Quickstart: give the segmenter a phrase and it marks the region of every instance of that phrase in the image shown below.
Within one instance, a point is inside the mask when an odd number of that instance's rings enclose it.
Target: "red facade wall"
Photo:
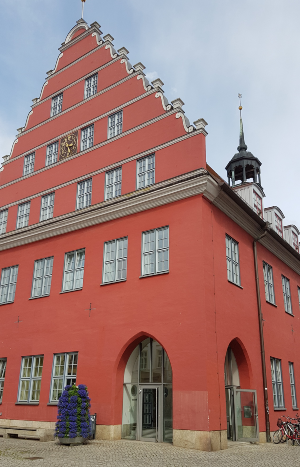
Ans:
[[[0,358],[7,357],[7,369],[1,410],[3,419],[56,421],[57,407],[48,405],[54,353],[79,351],[77,383],[87,384],[92,401],[91,411],[97,413],[97,423],[105,425],[121,425],[124,369],[131,350],[142,337],[151,336],[167,350],[173,370],[173,428],[190,430],[227,430],[224,367],[226,352],[231,341],[239,367],[241,388],[257,390],[260,431],[265,431],[263,389],[253,249],[253,238],[241,227],[201,195],[196,195],[133,215],[0,252],[0,268],[20,264],[14,303],[0,306],[1,322]],[[76,207],[77,179],[92,176],[92,206],[104,201],[105,171],[122,164],[122,195],[136,191],[136,160],[140,155],[155,152],[155,184],[206,167],[205,136],[200,132],[187,133],[181,117],[176,119],[176,110],[166,112],[155,92],[147,93],[136,73],[130,78],[120,59],[98,72],[98,92],[115,83],[112,89],[94,97],[75,108],[70,107],[83,101],[85,75],[113,59],[105,46],[98,47],[95,37],[90,35],[63,52],[56,71],[62,71],[49,79],[41,97],[45,100],[34,108],[24,133],[19,136],[10,161],[0,174],[0,207],[9,205],[7,232],[15,232],[18,204],[26,198],[31,199],[29,225],[38,228],[42,193],[55,191],[54,218],[73,213]],[[288,361],[294,362],[296,387],[300,387],[300,364],[297,360],[297,334],[300,330],[297,290],[300,276],[258,243],[258,257],[262,306],[263,310],[271,429],[275,430],[278,412],[273,411],[270,357],[281,358],[286,411],[292,413],[288,367]],[[123,132],[132,131],[113,140],[107,141],[108,116],[94,121],[94,145],[104,143],[98,147],[44,170],[47,142],[77,128],[83,128],[89,120],[97,118],[137,97],[141,99],[123,108]],[[168,274],[141,278],[141,236],[143,231],[168,225],[170,234],[170,266]],[[16,405],[22,356],[44,354],[44,362],[39,406]],[[103,247],[104,242],[128,235],[128,258],[127,281],[102,286]],[[61,294],[65,252],[85,248],[86,255],[83,290]],[[54,256],[51,296],[30,300],[34,260]],[[225,238],[226,233],[239,242],[241,288],[227,281]],[[273,266],[276,307],[265,302],[262,260]],[[80,82],[63,91],[63,109],[69,111],[50,120],[51,97],[81,77]],[[294,317],[284,313],[281,273],[290,279]],[[26,178],[22,178],[24,159],[23,154],[35,149],[35,172]],[[88,307],[91,302],[94,309],[89,317]],[[85,57],[76,63],[69,65],[80,57]]]

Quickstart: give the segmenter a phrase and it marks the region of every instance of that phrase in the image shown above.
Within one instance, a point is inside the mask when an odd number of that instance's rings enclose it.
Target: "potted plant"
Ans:
[[[91,423],[89,410],[90,406],[90,400],[86,385],[67,385],[59,399],[58,406],[58,411],[55,434],[61,444],[76,445],[84,443],[91,435]]]

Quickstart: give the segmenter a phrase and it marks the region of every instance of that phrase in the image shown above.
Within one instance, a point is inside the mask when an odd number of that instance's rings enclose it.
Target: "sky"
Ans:
[[[206,142],[208,164],[226,180],[225,166],[237,151],[239,132],[238,93],[242,93],[243,117],[245,140],[249,150],[262,162],[262,184],[265,194],[264,207],[276,205],[285,213],[284,225],[295,224],[300,230],[300,211],[298,207],[300,160],[299,154],[300,62],[300,4],[299,0],[154,0],[150,1],[140,0],[86,0],[84,18],[89,23],[98,22],[104,35],[110,33],[114,38],[115,49],[125,46],[130,52],[128,56],[132,64],[143,62],[149,81],[159,77],[164,83],[165,96],[171,101],[179,97],[184,101],[184,110],[191,123],[201,117],[208,121]],[[19,127],[24,126],[33,98],[39,96],[47,71],[54,68],[58,54],[58,48],[81,15],[81,0],[0,0],[0,85],[2,90],[0,102],[0,158],[9,153]]]

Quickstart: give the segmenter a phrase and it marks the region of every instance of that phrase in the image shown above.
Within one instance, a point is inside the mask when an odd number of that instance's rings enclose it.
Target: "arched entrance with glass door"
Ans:
[[[151,338],[146,338],[134,349],[129,358],[124,373],[123,398],[122,429],[122,438],[126,439],[139,440],[153,442],[167,442],[172,443],[173,435],[172,381],[172,370],[169,358],[166,352],[158,342]]]
[[[225,360],[224,371],[226,402],[227,430],[227,439],[234,441],[258,441],[259,435],[256,390],[250,388],[252,379],[249,358],[246,351],[238,340],[234,339],[230,344],[227,350]]]

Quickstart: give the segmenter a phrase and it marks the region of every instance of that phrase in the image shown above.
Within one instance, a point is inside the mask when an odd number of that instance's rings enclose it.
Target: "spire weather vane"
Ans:
[[[81,0],[82,2],[82,13],[81,17],[83,20],[84,8],[84,4],[86,0]]]
[[[239,111],[240,109],[240,118],[241,118],[242,104],[241,106],[242,93],[241,95],[239,92],[238,97],[240,100]]]

